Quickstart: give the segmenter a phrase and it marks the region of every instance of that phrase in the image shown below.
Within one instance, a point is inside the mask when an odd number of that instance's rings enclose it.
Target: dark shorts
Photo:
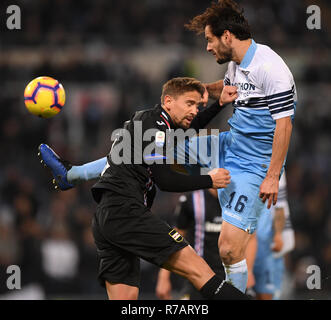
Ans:
[[[99,267],[98,278],[103,287],[106,280],[110,283],[120,283],[139,287],[140,279],[140,258],[145,260],[158,266],[162,266],[168,259],[170,255],[182,249],[188,245],[185,239],[181,236],[166,223],[159,218],[148,209],[137,201],[128,199],[110,192],[106,191],[102,196],[92,223],[92,230],[97,249],[99,261]]]

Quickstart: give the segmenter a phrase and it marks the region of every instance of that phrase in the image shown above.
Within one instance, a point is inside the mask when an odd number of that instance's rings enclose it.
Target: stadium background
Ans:
[[[56,192],[52,190],[49,173],[41,167],[37,157],[37,147],[42,142],[48,143],[64,158],[78,164],[102,157],[109,152],[111,131],[119,127],[136,110],[158,103],[162,84],[173,76],[193,76],[208,82],[220,79],[224,73],[224,67],[217,67],[213,57],[206,52],[204,39],[186,31],[183,26],[190,18],[204,10],[211,1],[165,0],[78,1],[68,0],[27,0],[14,2],[21,8],[22,30],[6,30],[6,9],[11,1],[1,1],[0,10],[0,101],[1,105],[0,128],[1,151],[0,166],[0,299],[21,299],[105,299],[106,295],[96,282],[96,254],[89,224],[95,208],[90,192],[91,182],[66,192]],[[331,41],[331,5],[329,1],[279,0],[242,0],[242,4],[257,42],[269,45],[283,57],[293,72],[297,85],[299,101],[287,165],[289,203],[296,236],[296,248],[287,259],[288,271],[284,299],[331,298],[331,213],[329,204],[331,181],[329,165],[331,158],[330,130],[331,124],[331,62],[329,52]],[[28,114],[23,101],[24,86],[32,79],[41,75],[51,76],[61,81],[66,90],[67,102],[61,114],[50,120],[43,120]],[[160,192],[153,207],[154,212],[169,221],[179,195]],[[157,269],[143,261],[141,299],[155,299],[154,291]],[[9,292],[6,286],[6,267],[15,264],[20,265],[22,273],[22,290]],[[311,4],[319,4],[322,14],[322,29],[311,31],[306,28],[306,7]],[[307,265],[319,265],[322,272],[322,290],[307,290]],[[227,125],[224,119],[216,118],[209,127],[226,129]],[[232,112],[229,106],[228,115]]]

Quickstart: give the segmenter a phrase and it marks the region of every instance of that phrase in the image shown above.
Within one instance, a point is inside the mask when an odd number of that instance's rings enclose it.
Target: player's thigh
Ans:
[[[137,300],[138,298],[139,292],[139,288],[137,287],[124,284],[116,283],[111,283],[107,281],[106,282],[106,288],[109,300]]]
[[[125,286],[129,286],[138,288],[140,284],[140,261],[138,257],[131,253],[115,245],[103,236],[103,228],[100,226],[96,217],[93,218],[92,225],[92,230],[97,250],[98,260],[99,265],[98,268],[98,280],[101,286],[105,287],[106,283],[111,284],[121,284]],[[110,296],[114,297],[114,293]],[[107,287],[107,292],[109,293]]]
[[[230,251],[236,255],[234,256],[243,257],[245,254],[246,248],[251,235],[245,231],[223,220],[222,225],[222,229],[219,238],[219,245],[221,256],[223,256],[222,252]]]
[[[231,182],[226,188],[217,190],[221,207],[223,220],[236,227],[243,230],[248,233],[252,234],[256,230],[258,219],[264,209],[265,205],[259,197],[259,189],[263,179],[259,176],[248,172],[241,172],[236,168],[230,167],[226,167],[230,172],[231,178]]]

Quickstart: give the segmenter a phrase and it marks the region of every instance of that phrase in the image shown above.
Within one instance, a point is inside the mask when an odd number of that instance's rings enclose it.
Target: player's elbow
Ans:
[[[275,135],[280,135],[278,134],[284,135],[289,138],[291,136],[292,132],[292,121],[290,116],[288,117],[287,117],[276,120],[276,130]]]
[[[289,137],[289,140],[292,133],[292,126],[293,128],[292,122],[289,116],[289,120],[286,123],[285,129],[286,133],[286,136]]]
[[[292,121],[291,117],[287,117],[285,121],[285,125],[288,130],[292,130],[293,124],[292,126]]]
[[[276,120],[276,127],[281,127],[285,129],[292,129],[292,120],[290,116],[282,118]]]

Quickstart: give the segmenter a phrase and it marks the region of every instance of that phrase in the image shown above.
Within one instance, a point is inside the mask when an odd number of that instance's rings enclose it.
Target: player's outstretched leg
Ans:
[[[51,171],[54,178],[53,183],[56,189],[67,190],[74,187],[77,184],[84,181],[89,181],[98,178],[107,165],[107,157],[102,158],[79,166],[75,166],[71,164],[67,161],[60,158],[49,146],[45,144],[41,144],[39,147],[39,151],[38,155],[45,167],[48,167]]]
[[[50,169],[53,176],[53,184],[56,186],[54,187],[62,190],[66,190],[70,189],[75,186],[67,181],[67,176],[68,170],[70,170],[72,166],[69,162],[63,160],[46,144],[41,144],[38,148],[39,152],[38,153],[39,158],[41,159],[41,163],[46,167]]]

